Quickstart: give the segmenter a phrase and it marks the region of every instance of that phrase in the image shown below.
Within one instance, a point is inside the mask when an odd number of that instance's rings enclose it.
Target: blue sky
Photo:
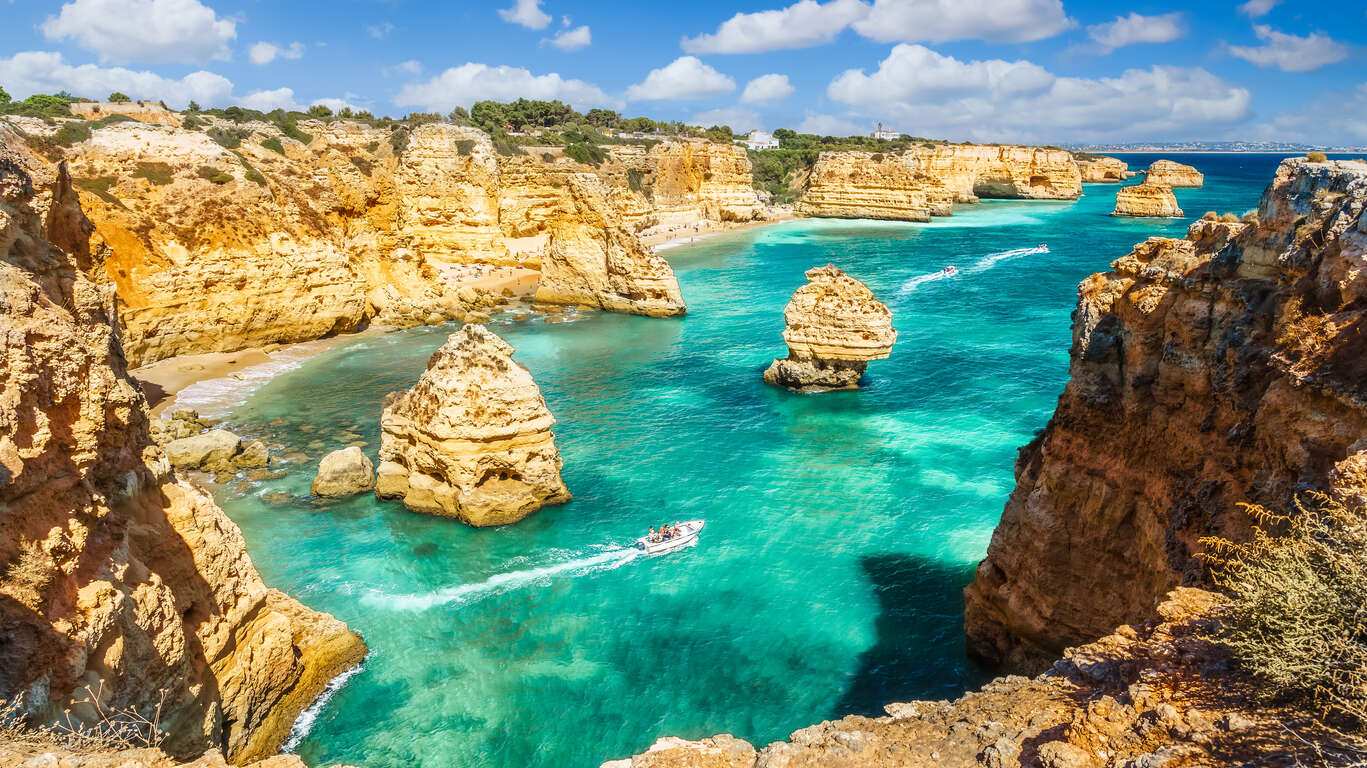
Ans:
[[[381,113],[442,110],[484,98],[560,98],[582,108],[605,105],[632,114],[746,128],[792,127],[823,133],[868,132],[877,121],[913,134],[954,139],[1048,142],[1202,139],[1266,139],[1367,145],[1367,3],[1254,0],[1182,4],[1139,0],[1125,5],[1090,0],[778,0],[771,2],[608,3],[559,0],[282,2],[262,0],[0,0],[0,85],[16,97],[61,89],[96,98],[117,88],[136,98],[162,98],[177,107],[194,98],[207,107],[237,103],[262,108],[347,104]]]

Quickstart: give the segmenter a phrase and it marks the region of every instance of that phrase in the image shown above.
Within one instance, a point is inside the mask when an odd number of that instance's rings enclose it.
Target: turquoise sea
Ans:
[[[286,477],[218,490],[219,501],[245,533],[253,559],[268,583],[348,622],[372,648],[363,669],[308,715],[292,747],[311,765],[347,763],[379,768],[468,766],[586,768],[640,751],[661,736],[701,737],[725,731],[762,745],[812,723],[852,713],[879,714],[887,701],[955,697],[990,676],[964,656],[961,596],[1012,487],[1016,451],[1044,426],[1066,379],[1075,285],[1151,235],[1181,235],[1186,221],[1113,219],[1114,185],[1089,185],[1078,202],[986,202],[929,225],[807,220],[709,239],[668,251],[690,310],[684,319],[653,319],[585,312],[562,324],[508,312],[490,324],[535,376],[558,423],[555,431],[573,500],[509,527],[477,530],[363,496],[333,504],[308,499],[317,458],[359,435],[374,459],[381,399],[412,384],[452,327],[425,328],[345,342],[219,408],[241,434],[270,436],[282,452],[303,451],[312,460],[284,466]],[[808,268],[830,262],[864,281],[892,310],[899,338],[890,359],[872,362],[861,391],[802,396],[768,387],[760,376],[773,357],[784,355],[782,309]],[[1177,191],[1188,216],[1254,208],[1278,156],[1183,156],[1207,174],[1205,188]],[[699,546],[661,558],[638,558],[625,546],[649,526],[696,517],[708,521]],[[962,271],[953,279],[931,278],[950,263]],[[1021,253],[1044,241],[1050,253]]]

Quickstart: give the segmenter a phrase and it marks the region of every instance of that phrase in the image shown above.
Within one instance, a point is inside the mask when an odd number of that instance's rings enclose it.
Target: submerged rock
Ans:
[[[1183,164],[1168,160],[1156,160],[1148,167],[1145,178],[1145,183],[1163,185],[1176,188],[1181,187],[1203,187],[1203,174],[1192,166]]]
[[[865,285],[832,265],[809,269],[805,274],[810,282],[797,290],[784,310],[786,325],[783,336],[789,347],[787,359],[775,359],[764,375],[765,382],[800,391],[824,391],[856,388],[869,360],[887,358],[898,335],[891,325],[891,313]]]
[[[433,356],[417,384],[407,391],[391,394],[385,401],[376,494],[380,499],[397,499],[416,512],[453,517],[476,527],[514,523],[545,505],[563,503],[571,498],[559,474],[562,463],[550,429],[555,422],[529,372],[512,360],[513,347],[481,325],[464,325]]]
[[[1119,188],[1117,192],[1116,207],[1111,215],[1125,217],[1163,217],[1167,218],[1182,217],[1183,213],[1171,188],[1163,185],[1153,184],[1146,180],[1143,184]]]
[[[375,476],[373,464],[358,447],[349,447],[326,454],[321,461],[318,472],[311,486],[312,493],[319,496],[337,498],[349,496],[372,490],[375,486]]]

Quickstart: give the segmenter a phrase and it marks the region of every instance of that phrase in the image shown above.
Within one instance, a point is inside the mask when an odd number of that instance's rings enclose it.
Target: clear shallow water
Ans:
[[[219,501],[240,526],[267,582],[347,621],[372,647],[365,667],[320,708],[297,750],[311,764],[352,763],[370,766],[589,766],[640,751],[661,735],[699,737],[727,731],[762,745],[824,718],[879,713],[887,701],[954,696],[986,677],[963,654],[961,596],[1011,489],[1015,451],[1044,426],[1066,378],[1069,323],[1077,283],[1150,235],[1180,235],[1187,222],[1113,219],[1114,185],[1089,185],[1078,203],[989,202],[928,225],[805,220],[668,250],[690,309],[681,321],[582,312],[565,324],[504,316],[492,323],[534,375],[559,423],[555,429],[574,501],[505,528],[477,530],[364,497],[319,504],[306,497],[318,457],[359,435],[374,459],[383,394],[411,385],[452,327],[426,328],[356,341],[306,361],[244,398],[224,393],[231,420],[245,434],[264,434],[312,460],[286,467],[286,477],[219,491]],[[772,357],[783,354],[781,310],[809,267],[833,262],[862,280],[891,308],[900,336],[891,359],[872,362],[862,391],[812,396],[770,389],[759,378]],[[1278,159],[1270,156],[1201,156],[1189,159],[1208,174],[1206,188],[1177,191],[1188,214],[1253,208]],[[623,547],[649,525],[694,518],[708,520],[700,546],[659,559],[638,558]],[[961,276],[920,282],[949,263]],[[1045,240],[1051,253],[1022,253]]]

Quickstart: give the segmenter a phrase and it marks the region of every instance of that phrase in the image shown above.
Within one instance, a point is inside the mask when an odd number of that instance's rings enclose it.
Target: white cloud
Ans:
[[[1348,55],[1347,47],[1320,33],[1315,33],[1302,37],[1279,32],[1266,25],[1255,25],[1253,29],[1258,39],[1266,43],[1261,46],[1228,46],[1227,50],[1231,55],[1263,67],[1275,67],[1287,72],[1307,72],[1344,60]]]
[[[404,86],[395,98],[395,105],[420,107],[428,110],[444,112],[457,105],[467,105],[480,100],[510,101],[520,97],[545,100],[561,100],[577,107],[614,106],[618,103],[597,87],[580,80],[563,78],[558,74],[535,75],[526,69],[507,66],[493,67],[478,63],[468,63],[459,67],[450,68],[427,81]]]
[[[741,96],[741,101],[747,103],[757,103],[785,98],[794,92],[794,88],[786,75],[778,74],[766,74],[753,79],[747,84]]]
[[[978,39],[994,42],[1026,42],[1052,37],[1075,26],[1075,22],[1065,14],[1061,0],[875,0],[871,13],[853,24],[854,29],[862,35],[880,42],[940,42],[953,40]]]
[[[682,56],[662,68],[651,70],[643,82],[628,87],[626,97],[630,100],[682,100],[714,96],[729,92],[737,88],[734,80],[692,56]]]
[[[395,30],[395,25],[390,22],[386,21],[376,25],[367,26],[367,31],[370,36],[377,39],[384,39]]]
[[[1184,16],[1182,12],[1175,12],[1153,16],[1145,16],[1133,12],[1126,16],[1120,16],[1111,22],[1087,26],[1087,34],[1105,52],[1136,43],[1162,43],[1176,40],[1185,34]]]
[[[412,75],[419,75],[423,70],[422,64],[416,60],[406,60],[396,65],[383,69],[386,75],[397,73],[404,73]]]
[[[1335,91],[1322,96],[1308,104],[1276,115],[1271,120],[1253,127],[1251,138],[1273,141],[1285,141],[1324,145],[1359,145],[1367,143],[1367,83],[1363,83],[1350,92]]]
[[[237,100],[240,106],[265,112],[269,112],[276,109],[293,110],[299,110],[303,107],[295,98],[293,89],[286,87],[268,90],[256,90]]]
[[[591,34],[590,27],[585,25],[570,29],[564,29],[548,40],[552,45],[566,51],[573,51],[581,49],[591,44]]]
[[[112,91],[120,91],[135,99],[163,100],[175,109],[195,100],[206,106],[229,102],[233,86],[230,80],[220,75],[204,71],[193,72],[179,79],[170,79],[149,71],[135,71],[123,68],[106,68],[91,64],[73,66],[66,63],[60,53],[52,52],[31,51],[17,53],[7,59],[0,57],[0,81],[14,98],[24,98],[34,93],[50,93],[63,90],[91,98],[103,98]]]
[[[797,128],[797,132],[828,136],[848,136],[859,135],[869,132],[859,124],[839,117],[821,114],[809,114]]]
[[[1267,14],[1276,6],[1280,4],[1280,0],[1249,0],[1238,7],[1239,11],[1253,18],[1257,18]]]
[[[305,45],[300,42],[291,43],[286,49],[272,43],[262,41],[254,44],[248,49],[248,57],[251,63],[258,65],[267,64],[279,57],[285,59],[296,60],[302,57],[305,51]]]
[[[870,7],[860,0],[832,0],[824,5],[812,0],[802,0],[783,9],[737,14],[720,25],[716,32],[682,40],[682,48],[689,53],[749,53],[809,47],[829,43],[848,26],[868,13]]]
[[[740,133],[744,133],[761,127],[762,120],[759,114],[754,111],[740,107],[730,107],[704,111],[695,115],[690,123],[704,127],[710,127],[714,125],[725,125]]]
[[[505,9],[499,9],[498,14],[504,21],[517,24],[535,30],[543,29],[551,23],[552,17],[544,12],[540,7],[541,0],[515,0],[513,7]]]
[[[82,47],[97,53],[102,62],[157,61],[198,62],[207,59],[231,59],[230,43],[236,38],[235,21],[217,17],[215,11],[196,0],[72,0],[61,7],[58,15],[50,17],[39,26],[46,38],[56,40],[72,40]]]
[[[1160,66],[1127,70],[1119,76],[1093,79],[1056,76],[1029,61],[961,61],[920,46],[903,44],[895,47],[872,75],[853,69],[835,78],[827,88],[830,98],[857,107],[874,119],[896,122],[896,128],[912,134],[960,139],[1058,142],[1126,138],[1157,139],[1190,135],[1190,130],[1232,125],[1248,118],[1251,96],[1248,90],[1230,84],[1202,69]]]

